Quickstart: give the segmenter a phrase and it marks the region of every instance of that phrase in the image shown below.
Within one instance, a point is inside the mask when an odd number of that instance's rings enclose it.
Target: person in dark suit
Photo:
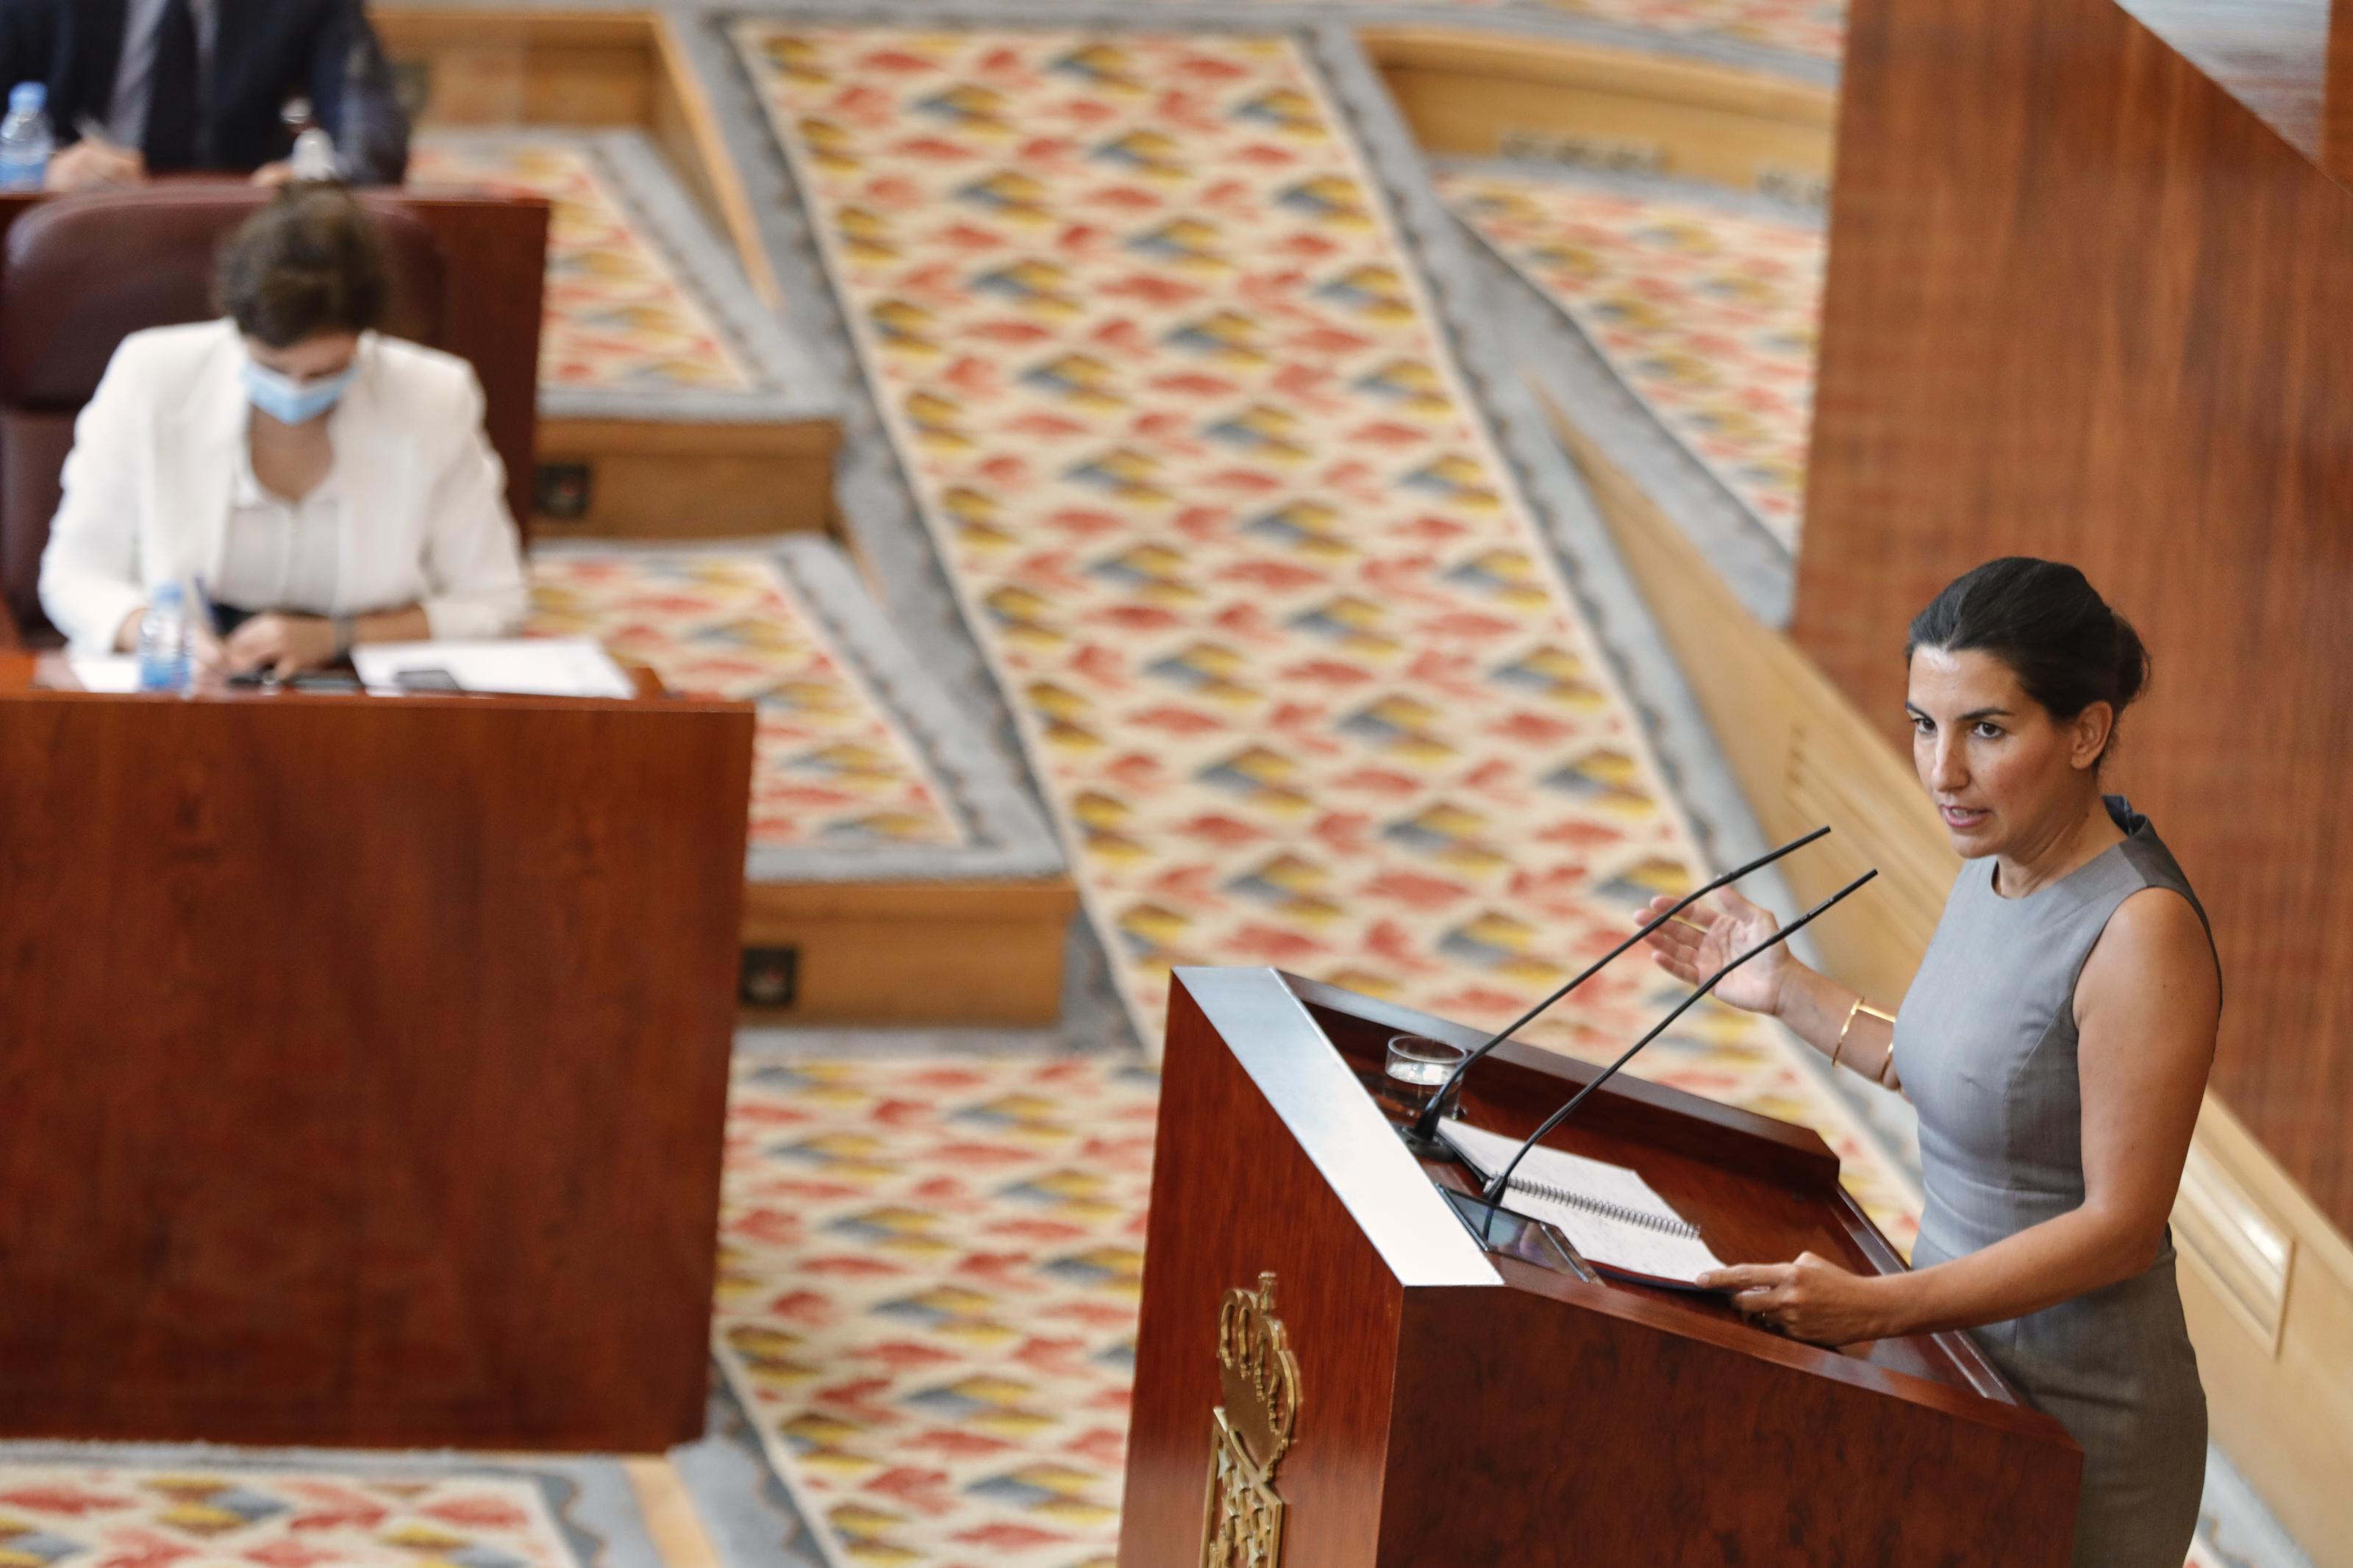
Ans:
[[[281,178],[293,133],[286,111],[290,100],[307,100],[311,118],[333,138],[349,182],[396,184],[406,170],[408,132],[380,45],[359,0],[0,0],[0,91],[26,80],[47,85],[48,117],[58,145],[48,184],[58,190],[133,184],[153,174],[210,170]]]

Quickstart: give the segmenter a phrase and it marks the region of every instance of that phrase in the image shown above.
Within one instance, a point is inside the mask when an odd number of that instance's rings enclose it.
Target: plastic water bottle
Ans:
[[[314,126],[302,131],[295,140],[290,161],[290,178],[297,182],[332,182],[340,178],[340,161],[332,138],[325,130]]]
[[[46,88],[41,82],[26,82],[16,85],[10,92],[6,118],[0,121],[0,189],[40,190],[55,144],[46,116]]]
[[[177,583],[161,584],[140,624],[137,638],[139,687],[141,690],[172,692],[186,690],[191,681],[192,637],[184,592]]]

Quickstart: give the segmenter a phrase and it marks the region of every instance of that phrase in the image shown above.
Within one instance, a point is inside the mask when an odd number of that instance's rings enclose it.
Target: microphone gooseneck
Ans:
[[[1409,1141],[1419,1146],[1430,1146],[1445,1104],[1471,1067],[1630,949],[1706,895],[1715,892],[1831,832],[1827,824],[1788,842],[1698,888],[1648,922],[1512,1023],[1473,1049],[1453,1068],[1409,1127]]]
[[[1520,1161],[1582,1102],[1700,999],[1711,993],[1735,969],[1784,941],[1863,886],[1878,874],[1874,867],[1765,940],[1750,947],[1718,969],[1670,1013],[1541,1123],[1482,1188],[1481,1195],[1489,1203],[1498,1203]]]

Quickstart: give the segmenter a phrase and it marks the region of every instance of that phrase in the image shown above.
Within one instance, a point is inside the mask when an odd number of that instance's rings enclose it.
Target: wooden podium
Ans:
[[[1172,991],[1120,1554],[1120,1568],[1467,1568],[1471,1564],[2067,1563],[2082,1456],[2056,1422],[2027,1406],[1962,1335],[1936,1335],[1832,1352],[1749,1326],[1718,1299],[1588,1279],[1487,1252],[1433,1184],[1466,1186],[1461,1168],[1419,1163],[1398,1139],[1373,1095],[1389,1036],[1407,1031],[1475,1045],[1478,1032],[1271,970],[1181,969]],[[1892,1272],[1905,1266],[1837,1182],[1837,1160],[1813,1132],[1621,1076],[1595,1095],[1548,1142],[1639,1170],[1728,1261],[1786,1260],[1809,1248],[1859,1270]],[[1512,1043],[1472,1069],[1462,1108],[1474,1124],[1524,1135],[1599,1069]]]
[[[658,1451],[702,1432],[754,723],[749,706],[693,701],[252,694],[187,700],[39,689],[31,657],[0,654],[0,1436]]]

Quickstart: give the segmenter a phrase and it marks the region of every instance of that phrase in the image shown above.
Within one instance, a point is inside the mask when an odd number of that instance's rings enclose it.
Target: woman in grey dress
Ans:
[[[2145,684],[2147,659],[2137,637],[2072,566],[2010,557],[1980,566],[1952,583],[1913,623],[1906,656],[1915,767],[1965,864],[1909,991],[1894,1018],[1779,950],[1731,976],[1717,995],[1778,1019],[1836,1063],[1903,1091],[1917,1109],[1926,1202],[1911,1273],[1862,1278],[1815,1256],[1728,1268],[1701,1283],[1731,1291],[1735,1305],[1807,1340],[1831,1344],[1963,1328],[2035,1405],[2064,1425],[2086,1456],[2073,1561],[2081,1568],[2179,1568],[2192,1540],[2204,1470],[2206,1406],[2179,1298],[2168,1223],[2211,1062],[2221,982],[2202,909],[2151,825],[2098,783],[2120,713]],[[1729,892],[1696,930],[1668,925],[1651,939],[1661,965],[1689,983],[1775,929],[1771,914]]]

